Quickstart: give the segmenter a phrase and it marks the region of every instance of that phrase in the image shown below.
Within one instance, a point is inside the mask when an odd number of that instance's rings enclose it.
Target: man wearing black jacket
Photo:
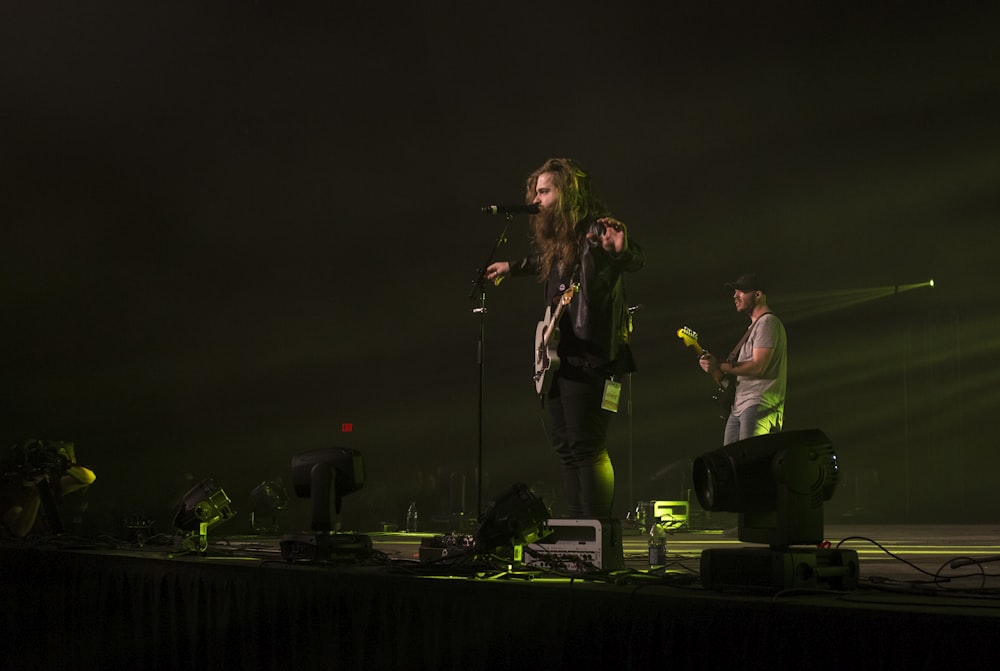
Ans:
[[[543,346],[541,366],[536,360],[536,387],[547,403],[551,420],[551,442],[562,463],[568,516],[578,518],[610,518],[614,491],[614,469],[605,443],[611,412],[616,411],[622,376],[635,370],[628,342],[631,327],[624,288],[624,273],[637,271],[645,264],[641,248],[629,236],[625,224],[613,218],[595,194],[589,176],[573,159],[550,158],[526,179],[526,203],[539,208],[529,221],[535,253],[515,262],[499,261],[486,268],[485,277],[497,283],[505,276],[534,276],[545,288],[546,314],[557,315],[558,339],[553,360],[559,365],[548,365]],[[540,335],[550,331],[540,325]]]

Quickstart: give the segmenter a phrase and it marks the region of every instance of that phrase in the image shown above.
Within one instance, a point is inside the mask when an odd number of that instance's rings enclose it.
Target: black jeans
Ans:
[[[587,370],[563,365],[555,377],[547,399],[552,424],[551,437],[553,448],[561,459],[568,514],[570,518],[593,519],[611,517],[614,488],[614,469],[606,447],[606,437],[611,414],[601,408],[606,377]]]

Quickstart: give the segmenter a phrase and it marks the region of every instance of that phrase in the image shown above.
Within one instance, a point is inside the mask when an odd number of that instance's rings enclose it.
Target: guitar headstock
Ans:
[[[571,285],[562,295],[560,299],[560,304],[564,306],[569,304],[579,287],[578,283]]]
[[[695,349],[699,356],[704,352],[698,342],[698,333],[686,326],[677,330],[677,336],[684,342],[685,346],[691,347]]]

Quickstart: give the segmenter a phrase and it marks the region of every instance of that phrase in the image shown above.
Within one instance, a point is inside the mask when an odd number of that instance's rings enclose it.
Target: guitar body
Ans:
[[[545,395],[550,388],[555,374],[559,367],[559,359],[557,351],[559,340],[559,331],[558,324],[564,309],[570,302],[578,289],[578,285],[574,284],[567,289],[560,297],[554,311],[551,305],[547,307],[543,319],[536,325],[534,360],[534,380],[536,392],[541,396]]]
[[[724,374],[722,379],[718,382],[718,386],[712,398],[718,403],[719,417],[726,420],[731,412],[735,397],[736,385],[735,376]]]
[[[552,308],[547,308],[543,320],[539,321],[536,328],[535,341],[536,345],[535,352],[535,372],[534,376],[536,392],[540,395],[546,395],[550,388],[553,378],[560,365],[560,360],[558,354],[559,330],[557,325],[552,321]],[[549,334],[549,329],[553,331]]]

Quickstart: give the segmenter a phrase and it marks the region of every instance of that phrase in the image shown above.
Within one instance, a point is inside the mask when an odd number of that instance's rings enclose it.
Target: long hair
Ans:
[[[585,232],[580,230],[580,222],[598,218],[607,214],[606,209],[595,193],[589,175],[571,158],[550,158],[526,179],[526,202],[531,204],[535,200],[538,177],[544,173],[551,173],[553,185],[558,189],[559,199],[553,211],[543,211],[530,218],[531,237],[540,254],[539,281],[546,282],[554,266],[564,273],[571,269],[577,259]]]

